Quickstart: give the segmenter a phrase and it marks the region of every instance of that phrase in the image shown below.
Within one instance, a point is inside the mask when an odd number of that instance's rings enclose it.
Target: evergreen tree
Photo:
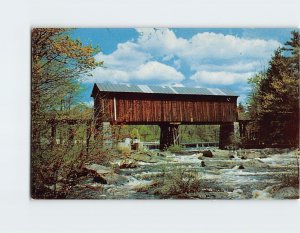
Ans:
[[[298,144],[299,136],[299,54],[299,32],[294,31],[290,40],[285,43],[284,47],[280,48],[275,51],[273,56],[266,71],[260,73],[249,80],[253,87],[251,95],[248,102],[250,106],[250,113],[252,118],[256,120],[259,127],[260,135],[260,141],[268,144],[271,143],[289,143],[294,145]]]

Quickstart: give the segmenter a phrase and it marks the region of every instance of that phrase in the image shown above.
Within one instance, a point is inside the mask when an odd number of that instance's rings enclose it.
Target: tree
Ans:
[[[260,139],[262,142],[269,143],[273,142],[298,144],[299,136],[299,52],[299,32],[294,31],[290,40],[285,43],[284,47],[280,48],[275,51],[273,56],[266,71],[259,73],[249,80],[252,85],[252,92],[248,102],[252,118],[256,120],[260,130]]]
[[[69,34],[70,29],[40,28],[36,28],[32,30],[32,61],[31,104],[32,126],[32,150],[33,154],[37,153],[40,148],[41,136],[46,129],[45,123],[50,116],[48,114],[55,112],[62,105],[62,101],[67,102],[70,106],[73,96],[79,88],[79,78],[89,73],[93,69],[102,65],[102,62],[97,62],[93,57],[96,52],[98,52],[98,48],[91,46],[85,46],[78,40],[73,40]]]
[[[238,112],[245,112],[245,108],[243,104],[240,102],[239,103],[237,108],[238,110]]]
[[[56,127],[56,120],[67,119],[71,117],[82,119],[86,118],[91,119],[91,110],[80,104],[76,107],[70,108],[80,88],[79,82],[81,77],[85,75],[89,75],[91,70],[102,65],[102,62],[98,62],[94,59],[94,55],[98,52],[98,48],[91,46],[85,46],[78,40],[72,39],[69,34],[70,29],[43,29],[37,28],[32,30],[32,53],[31,62],[32,66],[31,93],[31,108],[32,126],[31,135],[32,139],[31,144],[32,148],[31,153],[31,193],[33,198],[63,198],[73,181],[69,175],[77,169],[87,158],[84,154],[82,149],[68,147],[63,145],[52,147],[53,143],[48,145],[48,136],[51,123],[51,140],[54,138],[52,133]],[[67,132],[70,135],[80,134],[82,139],[86,134],[86,128],[82,127],[74,127],[69,126],[60,126],[61,133]],[[60,191],[58,188],[58,183],[60,183]],[[46,144],[41,142],[45,140]]]

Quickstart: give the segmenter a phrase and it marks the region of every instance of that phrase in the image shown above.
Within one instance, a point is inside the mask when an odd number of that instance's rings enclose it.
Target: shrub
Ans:
[[[180,153],[183,149],[183,147],[179,145],[173,145],[169,147],[168,146],[168,151],[170,151],[172,153]]]
[[[163,177],[157,182],[159,187],[155,190],[155,194],[159,194],[160,195],[164,198],[174,197],[177,198],[188,198],[191,194],[199,192],[201,187],[201,182],[200,177],[198,172],[194,171],[189,171],[181,168],[173,172],[164,173]]]
[[[58,145],[50,149],[48,148],[38,155],[33,153],[32,157],[31,182],[31,196],[35,199],[61,199],[66,198],[72,187],[75,185],[88,175],[84,171],[84,165],[90,163],[95,163],[110,167],[113,154],[109,151],[107,151],[100,148],[91,148],[89,153],[76,146],[69,148],[63,145]]]

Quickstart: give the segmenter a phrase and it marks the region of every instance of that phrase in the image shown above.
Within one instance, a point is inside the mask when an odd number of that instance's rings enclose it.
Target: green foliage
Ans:
[[[210,141],[219,141],[219,125],[180,125],[179,128],[180,132],[181,142],[189,142]],[[140,139],[147,142],[152,141],[159,141],[160,137],[160,130],[159,126],[155,125],[123,125],[120,130],[120,138],[125,138],[130,136],[132,138],[136,137]]]
[[[209,141],[218,141],[219,139],[219,126],[217,125],[180,125],[181,142],[190,142]]]
[[[160,195],[164,198],[187,198],[191,195],[200,191],[201,191],[201,180],[198,172],[194,171],[189,171],[185,169],[181,168],[180,168],[170,172],[165,172],[162,177],[156,181],[158,186],[156,190],[155,191],[156,194]]]
[[[133,128],[130,133],[131,138],[135,138],[139,139],[140,137],[139,130],[137,128]]]
[[[83,104],[79,104],[73,108],[76,99],[76,95],[80,92],[79,81],[80,77],[88,74],[93,69],[103,64],[95,60],[94,56],[100,49],[90,46],[85,46],[78,40],[74,40],[70,38],[68,29],[46,28],[34,28],[32,32],[31,62],[32,66],[31,75],[31,89],[32,95],[31,104],[32,128],[31,132],[32,142],[31,168],[32,184],[31,188],[33,198],[64,198],[73,183],[74,179],[69,179],[70,173],[75,173],[82,168],[82,164],[90,159],[98,160],[94,157],[99,157],[103,163],[106,156],[99,156],[103,154],[96,150],[91,150],[89,157],[86,156],[84,143],[86,135],[86,129],[84,126],[76,127],[73,125],[56,125],[54,120],[66,120],[74,118],[83,119],[91,119],[92,110]],[[51,133],[50,129],[56,126],[57,130],[57,134],[61,140],[59,145],[49,143],[51,137]],[[69,142],[67,135],[70,131],[79,143],[74,145]]]
[[[160,136],[160,130],[159,126],[155,125],[125,125],[121,127],[120,134],[122,138],[129,137],[134,138],[136,137],[142,140],[143,141],[158,141]]]
[[[69,30],[65,29],[45,28],[36,28],[32,30],[32,80],[31,85],[32,97],[31,102],[32,112],[32,149],[33,153],[39,153],[39,149],[41,138],[47,129],[47,121],[52,118],[56,118],[56,112],[70,110],[76,95],[80,88],[78,80],[84,75],[88,74],[91,70],[99,66],[102,66],[102,62],[98,62],[94,59],[94,55],[100,50],[91,46],[85,46],[78,40],[71,39],[69,35]]]
[[[180,145],[173,145],[167,148],[169,149],[166,149],[172,153],[180,153],[184,148]]]
[[[252,86],[252,91],[248,101],[249,109],[252,119],[256,119],[259,131],[260,131],[259,140],[266,143],[270,143],[270,141],[284,143],[282,142],[297,144],[299,137],[298,131],[299,119],[299,37],[299,32],[293,32],[290,40],[285,43],[284,47],[280,48],[275,51],[273,56],[266,71],[261,72],[254,76],[249,81]]]

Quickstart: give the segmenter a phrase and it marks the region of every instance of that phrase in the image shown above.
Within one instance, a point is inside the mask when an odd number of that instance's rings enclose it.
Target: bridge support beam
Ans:
[[[224,123],[220,125],[219,145],[220,150],[221,149],[225,149],[232,145],[234,137],[234,123]]]
[[[179,143],[179,124],[166,123],[166,124],[159,125],[161,130],[160,133],[160,150],[165,150],[172,145],[178,145]]]
[[[98,143],[100,145],[105,148],[112,148],[114,142],[113,137],[113,132],[112,125],[111,126],[110,122],[101,122],[97,124],[96,125],[96,131],[94,137],[94,138]]]

